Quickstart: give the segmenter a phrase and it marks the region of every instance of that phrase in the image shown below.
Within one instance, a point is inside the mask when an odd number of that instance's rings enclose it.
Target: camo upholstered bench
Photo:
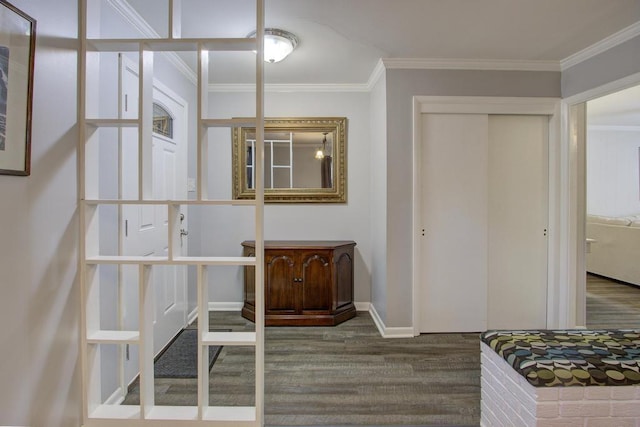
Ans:
[[[640,427],[640,329],[634,330],[548,330],[526,331],[489,331],[481,334],[482,362],[482,425],[487,426],[627,426]]]

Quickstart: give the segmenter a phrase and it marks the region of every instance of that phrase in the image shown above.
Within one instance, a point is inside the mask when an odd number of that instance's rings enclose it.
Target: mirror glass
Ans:
[[[265,120],[264,153],[264,174],[265,202],[346,202],[345,181],[346,155],[346,118],[285,118]],[[255,173],[256,133],[255,128],[241,127],[233,129],[233,187],[235,199],[254,198]]]

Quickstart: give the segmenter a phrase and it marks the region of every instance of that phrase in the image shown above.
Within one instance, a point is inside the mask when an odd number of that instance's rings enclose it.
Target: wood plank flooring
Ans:
[[[272,426],[349,425],[437,425],[475,426],[479,425],[480,377],[479,343],[478,334],[431,334],[409,339],[382,339],[368,313],[359,312],[356,317],[335,327],[266,327],[265,352],[265,423]],[[225,346],[210,372],[210,405],[253,405],[254,349]],[[156,379],[156,405],[196,405],[196,381],[181,379]],[[210,312],[211,327],[244,331],[253,329],[253,324],[244,319],[236,312]],[[138,391],[135,387],[127,397],[125,404],[138,404]]]
[[[622,283],[599,276],[587,274],[587,328],[595,329],[600,328],[640,328],[640,287]]]
[[[382,339],[369,315],[360,311],[355,318],[335,327],[270,327],[266,329],[265,376],[265,422],[271,426],[401,425],[478,426],[480,417],[480,375],[479,342],[477,334],[426,334],[410,339]],[[627,286],[590,275],[587,285],[587,325],[591,328],[614,327],[640,327],[640,289]],[[253,405],[254,348],[227,347],[222,350],[210,374],[210,405]],[[197,384],[195,379],[157,379],[156,384],[156,405],[196,405]],[[235,312],[210,312],[210,323],[213,329],[226,328],[236,331],[253,330],[254,325]],[[138,390],[134,387],[127,397],[125,404],[138,404]]]

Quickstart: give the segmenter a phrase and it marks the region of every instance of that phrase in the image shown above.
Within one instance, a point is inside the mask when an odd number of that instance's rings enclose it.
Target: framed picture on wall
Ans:
[[[4,0],[0,0],[0,174],[17,175],[26,176],[30,174],[31,128],[35,37],[36,21],[26,14]]]

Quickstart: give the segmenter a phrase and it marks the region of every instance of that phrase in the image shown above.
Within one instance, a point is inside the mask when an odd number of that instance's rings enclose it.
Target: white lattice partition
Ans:
[[[84,427],[127,426],[263,426],[264,401],[263,222],[264,91],[263,68],[264,0],[256,0],[256,38],[181,38],[181,13],[184,6],[180,0],[159,1],[159,7],[167,7],[167,37],[125,38],[101,37],[101,9],[108,3],[103,0],[81,0],[80,5],[79,127],[78,164],[80,217],[79,267],[81,283],[81,344]],[[154,166],[151,153],[152,137],[154,66],[158,53],[194,51],[197,56],[197,152],[196,197],[192,200],[155,200],[151,190],[151,179]],[[198,391],[197,404],[193,406],[157,406],[154,401],[154,369],[152,272],[156,266],[195,266],[198,292]],[[221,206],[242,205],[255,207],[256,257],[190,256],[181,249],[180,207],[195,206]],[[208,130],[212,127],[232,128],[249,124],[257,127],[255,200],[213,200],[208,198]],[[249,122],[230,118],[210,117],[208,105],[209,67],[209,52],[217,50],[232,51],[256,51],[256,117]],[[101,211],[115,208],[118,217],[126,205],[165,206],[168,220],[167,234],[168,250],[164,256],[128,256],[101,252],[100,231]],[[208,317],[209,283],[206,270],[211,266],[255,266],[256,290],[256,332],[210,332]],[[255,406],[246,407],[209,406],[208,348],[220,346],[255,346]],[[135,128],[137,132],[138,174],[138,199],[100,199],[98,168],[103,167],[100,156],[100,144],[120,144],[124,128]],[[122,53],[138,55],[138,117],[133,118],[101,112],[101,96],[110,96],[99,91],[102,54],[113,55]],[[120,278],[122,268],[137,268],[138,330],[124,330],[120,325],[116,330],[103,328],[100,321],[101,269],[116,269]],[[138,346],[140,403],[136,405],[122,405],[102,396],[103,371],[102,346],[115,346],[120,353],[132,346]],[[122,378],[122,366],[114,370],[113,375]],[[122,180],[122,170],[114,171]]]

